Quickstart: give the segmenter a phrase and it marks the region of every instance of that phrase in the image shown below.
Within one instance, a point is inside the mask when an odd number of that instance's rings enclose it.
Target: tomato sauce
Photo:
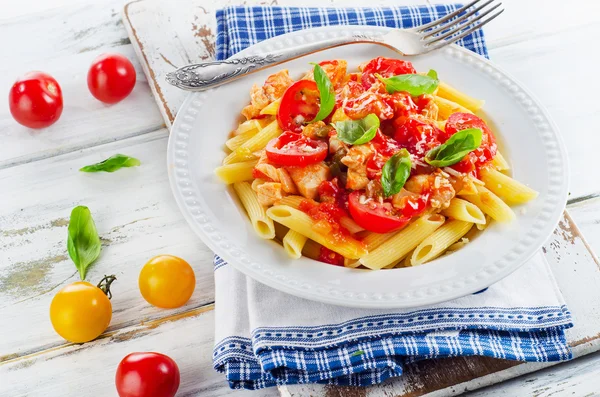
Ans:
[[[321,245],[318,261],[338,266],[344,266],[344,257],[338,253],[335,252]]]

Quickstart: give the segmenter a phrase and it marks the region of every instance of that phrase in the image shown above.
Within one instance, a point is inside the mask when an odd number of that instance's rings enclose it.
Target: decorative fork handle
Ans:
[[[248,74],[253,73],[278,64],[320,51],[331,48],[356,43],[373,43],[384,44],[380,38],[361,35],[354,35],[316,42],[277,51],[271,54],[232,58],[226,60],[187,65],[167,74],[166,79],[168,83],[187,91],[204,91],[232,81]]]

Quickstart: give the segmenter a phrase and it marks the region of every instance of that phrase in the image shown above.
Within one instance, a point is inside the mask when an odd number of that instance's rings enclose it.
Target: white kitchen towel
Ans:
[[[401,375],[403,362],[409,360],[456,356],[482,355],[513,360],[544,362],[571,359],[571,353],[563,331],[572,326],[571,318],[545,258],[540,252],[526,264],[509,276],[480,293],[436,305],[414,309],[390,310],[355,309],[310,301],[278,291],[247,277],[219,258],[215,257],[216,311],[215,347],[213,357],[215,369],[225,373],[231,387],[254,389],[282,384],[317,382],[344,385],[369,385],[381,382],[389,377]]]

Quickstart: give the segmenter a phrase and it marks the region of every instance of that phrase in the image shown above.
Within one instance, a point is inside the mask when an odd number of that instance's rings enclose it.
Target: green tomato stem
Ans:
[[[113,282],[117,279],[115,275],[105,276],[107,275],[105,275],[98,284],[97,287],[105,293],[110,300],[112,298],[112,294],[110,290],[110,287]]]

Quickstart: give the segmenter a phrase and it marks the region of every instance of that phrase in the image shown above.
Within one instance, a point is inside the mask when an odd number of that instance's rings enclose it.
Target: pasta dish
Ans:
[[[241,111],[243,119],[225,143],[227,154],[216,173],[223,182],[232,185],[257,234],[262,238],[279,241],[292,259],[304,256],[330,264],[355,268],[379,269],[420,265],[460,248],[492,221],[509,222],[516,217],[510,206],[522,204],[537,197],[537,192],[509,176],[509,165],[498,149],[495,135],[485,121],[474,114],[483,107],[483,101],[475,99],[439,80],[435,70],[419,74],[409,61],[379,57],[360,65],[357,72],[349,72],[345,60],[331,60],[316,64],[296,82],[285,69],[270,75],[262,86],[254,85],[250,92],[250,104]]]

